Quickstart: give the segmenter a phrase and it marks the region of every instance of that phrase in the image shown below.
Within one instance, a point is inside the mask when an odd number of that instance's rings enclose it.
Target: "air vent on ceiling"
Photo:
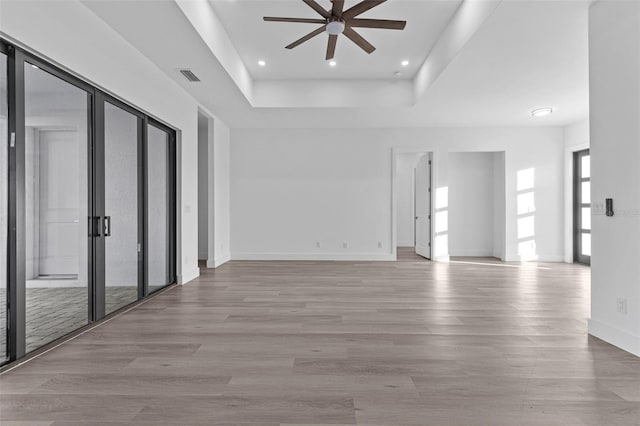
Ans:
[[[188,81],[193,82],[197,82],[202,81],[189,69],[180,69],[180,72]]]

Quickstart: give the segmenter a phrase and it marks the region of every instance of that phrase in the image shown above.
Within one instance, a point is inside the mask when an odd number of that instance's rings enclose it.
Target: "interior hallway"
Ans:
[[[0,422],[8,426],[13,421],[42,421],[36,424],[144,424],[149,421],[158,424],[406,424],[461,425],[466,424],[517,425],[637,425],[640,420],[640,359],[586,334],[586,321],[589,311],[589,268],[566,264],[437,263],[427,262],[232,262],[213,270],[204,270],[198,281],[166,291],[134,309],[0,377]]]

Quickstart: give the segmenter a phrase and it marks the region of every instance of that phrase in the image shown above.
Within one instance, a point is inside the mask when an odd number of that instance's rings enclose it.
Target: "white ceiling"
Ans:
[[[300,0],[208,0],[222,22],[231,40],[254,79],[351,79],[412,78],[460,4],[462,0],[435,1],[415,0],[390,0],[358,16],[364,18],[406,20],[408,24],[404,30],[356,29],[359,33],[377,48],[372,54],[367,54],[344,36],[339,37],[335,59],[339,66],[329,67],[325,59],[327,37],[324,33],[289,51],[285,46],[319,27],[315,24],[264,22],[262,18],[266,16],[308,18],[321,18],[316,12]],[[331,0],[318,0],[319,4],[327,9],[331,8]],[[359,2],[358,0],[345,0],[345,10]],[[263,68],[258,65],[258,60],[265,60],[268,65]],[[400,63],[409,59],[410,65],[405,68]],[[400,71],[403,75],[395,76],[395,71]]]
[[[84,3],[208,109],[233,127],[316,127],[370,127],[511,126],[563,126],[588,117],[588,0],[552,1],[504,0],[413,106],[382,107],[344,106],[318,108],[288,106],[255,108],[251,105],[224,67],[174,1],[129,0],[124,2],[105,0],[91,0]],[[273,79],[286,84],[289,77],[302,81],[321,81],[329,89],[333,77],[323,68],[325,47],[308,45],[289,52],[282,47],[294,39],[296,24],[260,22],[262,15],[306,16],[302,2],[290,14],[282,11],[288,4],[293,10],[295,0],[253,2],[238,0],[219,1],[214,6],[239,54],[256,82]],[[427,10],[439,10],[440,19],[432,25],[444,29],[451,21],[445,10],[450,6],[446,0],[391,0],[379,7],[379,17],[408,20],[407,31],[414,26],[416,16],[423,17]],[[369,58],[363,53],[356,51],[346,59],[342,50],[337,50],[341,85],[348,78],[368,81],[378,73],[388,74],[390,69],[373,71],[363,64],[371,58],[382,68],[387,65],[382,53],[393,55],[400,49],[383,41],[378,47],[380,56]],[[408,52],[393,58],[394,62],[406,54],[427,57],[436,37],[416,29],[416,39],[404,41]],[[259,22],[243,30],[232,16],[239,15],[252,4],[259,9],[253,14]],[[177,70],[184,67],[191,67],[203,81],[197,84],[187,83]],[[553,106],[555,113],[545,118],[530,117],[532,108]],[[270,65],[263,70],[255,70],[256,52],[261,52]],[[265,36],[261,29],[268,23],[269,31]],[[278,64],[290,64],[284,69],[278,69]]]

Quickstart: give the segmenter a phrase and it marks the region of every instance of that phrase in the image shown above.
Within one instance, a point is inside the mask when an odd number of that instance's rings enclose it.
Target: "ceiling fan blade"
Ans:
[[[370,28],[388,29],[399,30],[403,30],[406,25],[406,21],[393,20],[371,19],[352,19],[347,22],[347,25],[351,27]]]
[[[344,4],[344,0],[332,0],[333,5],[332,6],[332,16],[339,18],[343,17],[342,16]]]
[[[336,45],[338,37],[337,35],[330,35],[328,38],[328,43],[326,56],[326,60],[328,60],[333,59],[335,55]]]
[[[315,30],[285,47],[288,49],[292,49],[325,31],[326,25],[323,25],[323,26]]]
[[[387,0],[364,0],[347,10],[343,12],[342,17],[346,19],[355,17],[385,2]]]
[[[304,23],[308,23],[325,24],[327,20],[323,19],[319,19],[299,18],[294,18],[274,17],[263,17],[264,21],[271,22],[285,22]]]
[[[308,5],[308,6],[312,8],[319,14],[325,18],[330,18],[331,14],[321,6],[314,0],[304,0],[302,1]]]
[[[369,54],[377,49],[355,31],[351,28],[347,27],[344,30],[343,34],[351,40],[357,45]]]

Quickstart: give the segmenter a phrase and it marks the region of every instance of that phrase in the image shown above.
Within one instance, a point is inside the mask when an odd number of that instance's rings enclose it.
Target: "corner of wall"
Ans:
[[[196,268],[191,270],[184,273],[178,277],[178,284],[181,285],[187,284],[200,276],[200,272],[199,268]]]
[[[597,338],[620,348],[636,356],[640,357],[640,337],[631,333],[597,320],[589,319],[588,322],[588,330],[589,334]]]
[[[209,259],[207,262],[207,268],[217,268],[230,261],[232,257],[228,254],[225,255],[221,256],[214,259]]]

